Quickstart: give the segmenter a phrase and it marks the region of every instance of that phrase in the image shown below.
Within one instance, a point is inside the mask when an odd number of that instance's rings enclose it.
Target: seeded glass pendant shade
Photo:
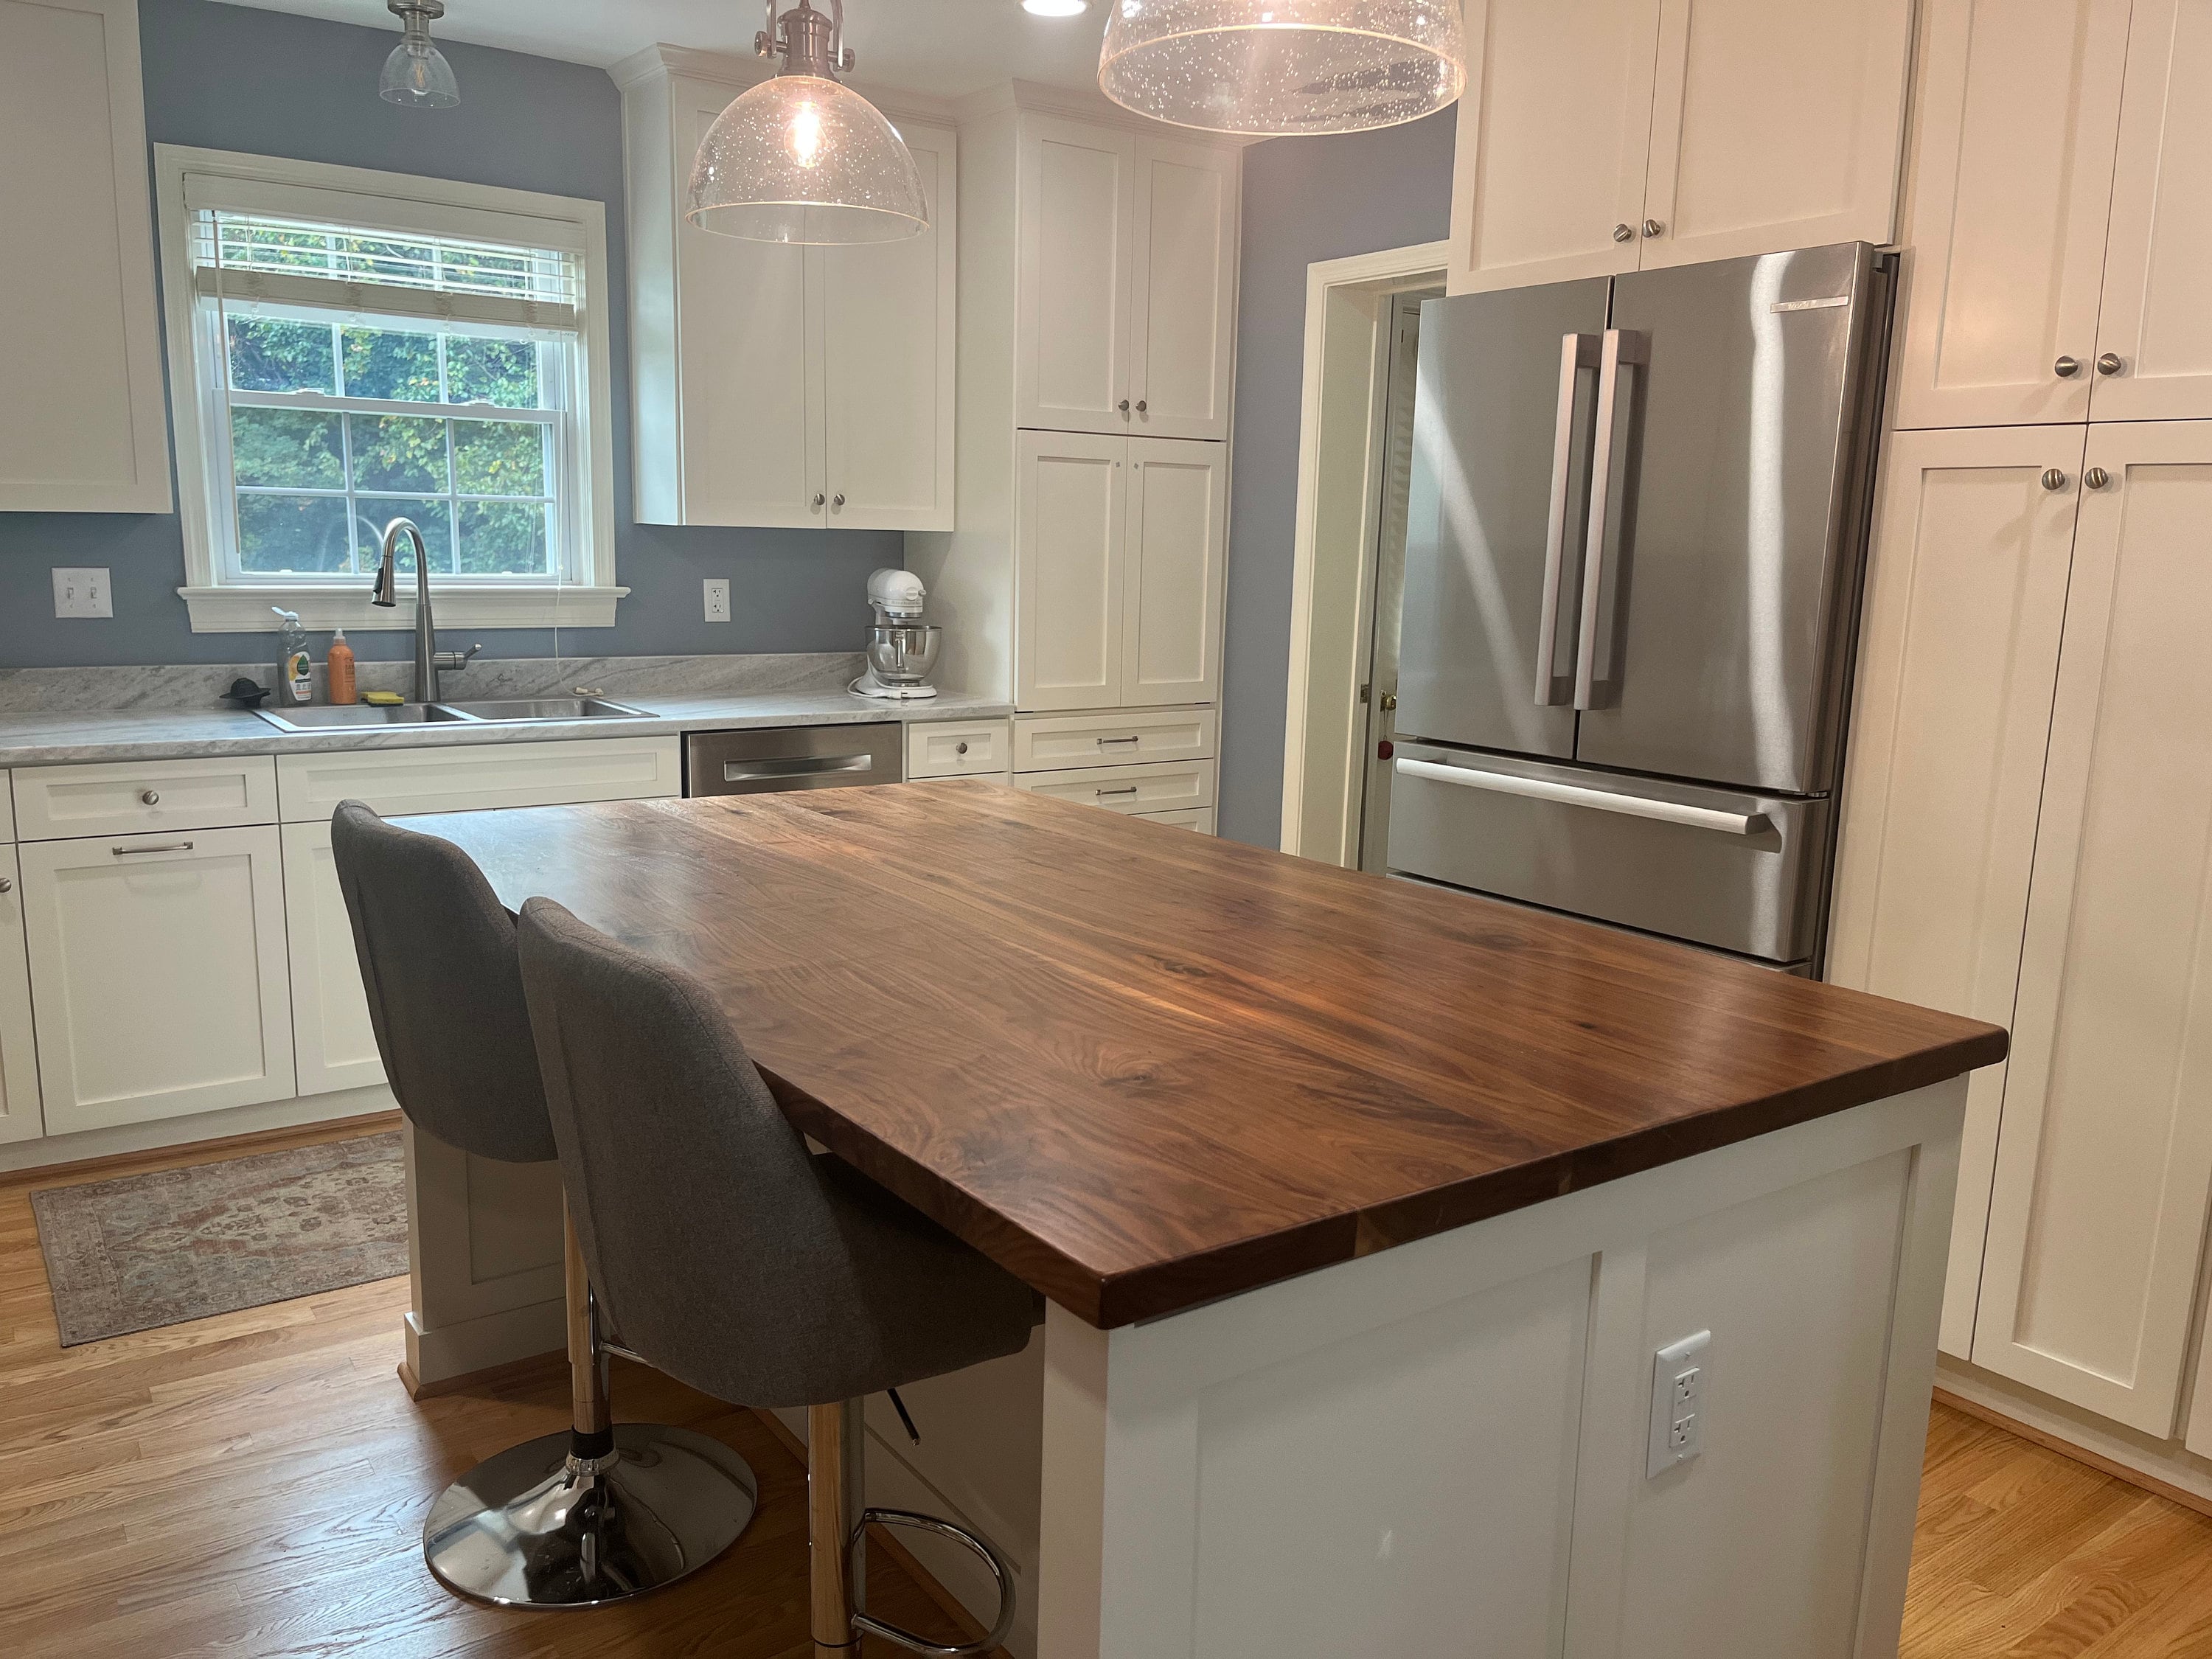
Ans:
[[[431,40],[429,21],[444,15],[442,0],[389,0],[388,9],[403,20],[403,40],[387,57],[380,78],[379,96],[385,101],[404,106],[443,108],[457,106],[460,100],[458,86],[450,64]]]
[[[700,144],[690,180],[687,217],[705,230],[750,240],[810,244],[856,244],[901,240],[927,229],[928,216],[919,169],[899,134],[872,103],[836,80],[836,70],[852,67],[852,53],[842,47],[842,0],[832,0],[834,21],[802,0],[756,40],[762,55],[781,52],[786,63],[778,75],[738,96],[715,119]]]
[[[1162,121],[1225,133],[1268,135],[1354,131],[1418,119],[1455,101],[1463,90],[1467,73],[1459,0],[1110,0],[1100,65],[1101,88],[1119,105]]]

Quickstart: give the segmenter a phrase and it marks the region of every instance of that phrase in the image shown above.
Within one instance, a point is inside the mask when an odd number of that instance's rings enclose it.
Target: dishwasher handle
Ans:
[[[1743,836],[1764,833],[1774,826],[1764,812],[1740,813],[1468,767],[1454,766],[1401,757],[1394,763],[1399,774],[1492,792],[1594,809]]]
[[[873,769],[874,756],[865,752],[853,754],[757,759],[725,762],[721,777],[727,782],[757,781],[824,775],[864,773]]]

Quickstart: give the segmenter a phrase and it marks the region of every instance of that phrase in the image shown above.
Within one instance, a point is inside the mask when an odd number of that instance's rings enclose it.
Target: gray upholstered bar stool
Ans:
[[[522,973],[565,1182],[590,1277],[626,1340],[658,1368],[714,1396],[746,1406],[808,1407],[812,1638],[817,1659],[853,1659],[863,1630],[933,1655],[981,1653],[1002,1640],[1015,1611],[1012,1577],[988,1542],[941,1519],[862,1507],[862,1397],[1021,1350],[1042,1314],[1042,1300],[1023,1283],[836,1158],[811,1156],[709,993],[692,978],[620,945],[545,898],[526,902],[518,928]],[[994,1632],[981,1642],[940,1646],[866,1615],[863,1598],[862,1528],[868,1521],[938,1530],[981,1554],[998,1580],[1001,1602]]]
[[[466,1473],[434,1503],[424,1527],[424,1555],[433,1574],[455,1592],[506,1605],[546,1608],[599,1605],[662,1586],[712,1561],[741,1534],[757,1508],[757,1481],[746,1462],[719,1441],[684,1428],[611,1422],[605,1344],[573,1224],[567,1225],[566,1257],[572,1428],[502,1451]],[[332,847],[383,1066],[400,1107],[420,1130],[457,1149],[502,1162],[549,1162],[557,1156],[518,966],[514,921],[469,856],[450,842],[387,824],[362,803],[347,801],[333,815]]]

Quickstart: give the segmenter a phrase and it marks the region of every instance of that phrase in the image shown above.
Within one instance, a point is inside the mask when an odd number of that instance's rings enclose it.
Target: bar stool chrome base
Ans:
[[[462,1595],[501,1606],[539,1609],[587,1607],[623,1600],[675,1582],[717,1559],[745,1530],[757,1507],[757,1480],[745,1460],[721,1443],[692,1431],[659,1425],[620,1424],[612,1427],[616,1453],[594,1461],[571,1457],[572,1434],[567,1430],[510,1448],[478,1465],[447,1490],[432,1507],[423,1533],[426,1565],[441,1583]]]

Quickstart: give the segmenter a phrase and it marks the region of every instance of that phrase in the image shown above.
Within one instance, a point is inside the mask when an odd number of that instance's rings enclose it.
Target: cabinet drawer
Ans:
[[[1184,763],[1097,767],[1073,770],[1013,775],[1014,787],[1125,812],[1147,816],[1212,807],[1214,798],[1214,764],[1211,760]]]
[[[589,739],[284,756],[279,759],[277,776],[285,823],[327,820],[341,800],[361,799],[384,816],[678,796],[681,793],[680,739],[666,738]]]
[[[1023,772],[1068,768],[1195,760],[1212,757],[1215,751],[1216,712],[1212,707],[1198,708],[1016,718],[1013,727],[1013,770]]]
[[[1136,814],[1146,821],[1189,830],[1209,836],[1215,834],[1215,808],[1203,808]]]
[[[1011,734],[1007,720],[915,725],[908,727],[906,775],[909,780],[1003,772],[1008,769]]]
[[[274,758],[268,755],[19,769],[11,775],[15,823],[23,841],[217,828],[276,822],[277,798]]]

